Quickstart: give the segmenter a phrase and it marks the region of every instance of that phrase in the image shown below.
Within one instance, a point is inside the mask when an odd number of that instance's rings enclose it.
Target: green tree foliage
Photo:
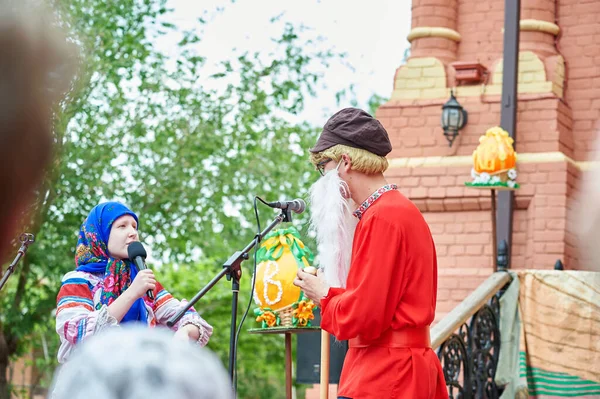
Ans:
[[[389,99],[385,97],[378,94],[372,94],[370,98],[368,100],[368,105],[369,113],[374,116],[376,116],[376,113],[377,109],[387,101]]]

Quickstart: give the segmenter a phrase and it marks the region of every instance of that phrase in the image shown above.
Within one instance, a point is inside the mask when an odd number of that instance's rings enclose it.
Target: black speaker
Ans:
[[[296,382],[302,384],[318,384],[320,381],[320,365],[321,343],[321,330],[317,331],[297,334],[296,376],[297,374]],[[345,356],[348,349],[347,341],[336,341],[334,337],[330,335],[330,357],[329,384],[338,384],[340,379],[341,372]],[[316,326],[320,326],[320,308],[316,308],[314,312],[315,319],[312,324]]]

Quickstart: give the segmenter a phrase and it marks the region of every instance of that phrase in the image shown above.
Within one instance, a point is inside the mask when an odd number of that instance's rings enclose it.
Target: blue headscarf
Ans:
[[[108,306],[126,290],[137,275],[138,271],[134,264],[126,260],[117,260],[109,255],[107,246],[112,226],[115,220],[125,215],[131,215],[138,222],[138,216],[124,205],[117,202],[107,202],[95,206],[81,226],[77,246],[75,261],[78,271],[93,273],[104,273],[104,279],[101,289],[100,301],[95,307],[99,309],[104,305]],[[120,322],[123,323],[138,321],[147,324],[147,311],[143,299],[138,298]]]

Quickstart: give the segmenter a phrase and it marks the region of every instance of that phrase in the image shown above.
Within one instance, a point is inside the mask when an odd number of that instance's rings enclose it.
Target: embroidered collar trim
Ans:
[[[363,202],[353,214],[356,217],[360,220],[365,212],[379,197],[386,192],[393,190],[397,190],[398,188],[396,184],[388,184],[380,188],[376,191]]]

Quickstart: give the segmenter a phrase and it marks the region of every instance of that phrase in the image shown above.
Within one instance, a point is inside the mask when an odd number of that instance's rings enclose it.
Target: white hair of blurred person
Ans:
[[[82,342],[73,353],[72,357],[56,371],[48,399],[146,399],[150,398],[181,399],[233,399],[232,384],[221,362],[213,352],[192,342],[174,339],[173,334],[162,328],[149,329],[135,325],[108,329]]]
[[[579,268],[596,271],[600,271],[600,129],[595,141],[594,153],[585,165],[589,166],[583,169],[580,189],[577,193],[574,205],[574,210],[576,213],[575,224],[572,229],[576,231],[578,240],[577,244],[578,248]]]
[[[19,0],[0,0],[0,185],[2,189],[0,195],[0,262],[10,242],[17,234],[16,230],[22,216],[32,204],[38,187],[52,158],[53,141],[52,118],[55,107],[68,91],[76,67],[74,46],[67,42],[66,35],[58,28],[52,10],[45,9],[43,1]]]

